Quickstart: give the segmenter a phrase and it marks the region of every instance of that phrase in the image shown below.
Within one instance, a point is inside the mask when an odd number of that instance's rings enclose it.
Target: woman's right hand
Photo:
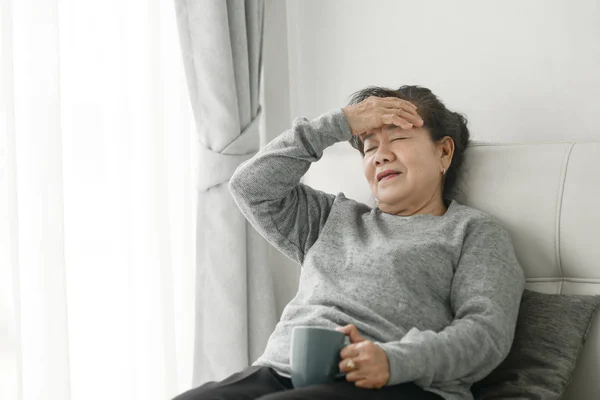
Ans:
[[[360,135],[382,126],[392,124],[400,127],[404,129],[409,129],[415,126],[420,128],[423,124],[423,120],[417,112],[417,107],[408,101],[393,97],[382,97],[371,96],[359,103],[342,108],[342,110],[348,122],[352,135]]]

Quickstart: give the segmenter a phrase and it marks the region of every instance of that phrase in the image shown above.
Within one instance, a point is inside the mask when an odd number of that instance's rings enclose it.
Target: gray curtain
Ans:
[[[180,40],[191,102],[196,124],[200,151],[198,182],[196,312],[193,387],[212,380],[220,380],[250,365],[263,351],[277,321],[273,284],[267,263],[268,244],[241,215],[228,190],[228,182],[237,166],[254,155],[260,148],[259,121],[261,110],[259,101],[264,5],[262,0],[175,0]]]

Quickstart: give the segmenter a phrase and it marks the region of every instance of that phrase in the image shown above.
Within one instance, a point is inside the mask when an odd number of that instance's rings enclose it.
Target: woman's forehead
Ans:
[[[412,134],[416,133],[416,129],[404,129],[398,126],[391,124],[387,124],[389,125],[384,125],[380,128],[370,131],[365,134],[361,135],[363,142],[371,139],[375,139],[381,135],[388,135],[394,133]]]

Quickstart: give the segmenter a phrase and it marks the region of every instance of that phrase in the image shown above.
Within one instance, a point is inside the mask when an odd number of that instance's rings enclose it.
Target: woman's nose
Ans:
[[[380,144],[376,150],[376,153],[374,157],[374,162],[378,165],[382,163],[387,161],[388,162],[392,160],[393,158],[393,154],[390,149],[388,145],[384,144]]]

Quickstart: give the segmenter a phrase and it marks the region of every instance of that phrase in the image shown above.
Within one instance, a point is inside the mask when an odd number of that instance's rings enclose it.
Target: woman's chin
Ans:
[[[384,190],[386,191],[379,190],[376,196],[380,203],[391,204],[397,203],[397,202],[403,198],[402,194],[398,191]]]

